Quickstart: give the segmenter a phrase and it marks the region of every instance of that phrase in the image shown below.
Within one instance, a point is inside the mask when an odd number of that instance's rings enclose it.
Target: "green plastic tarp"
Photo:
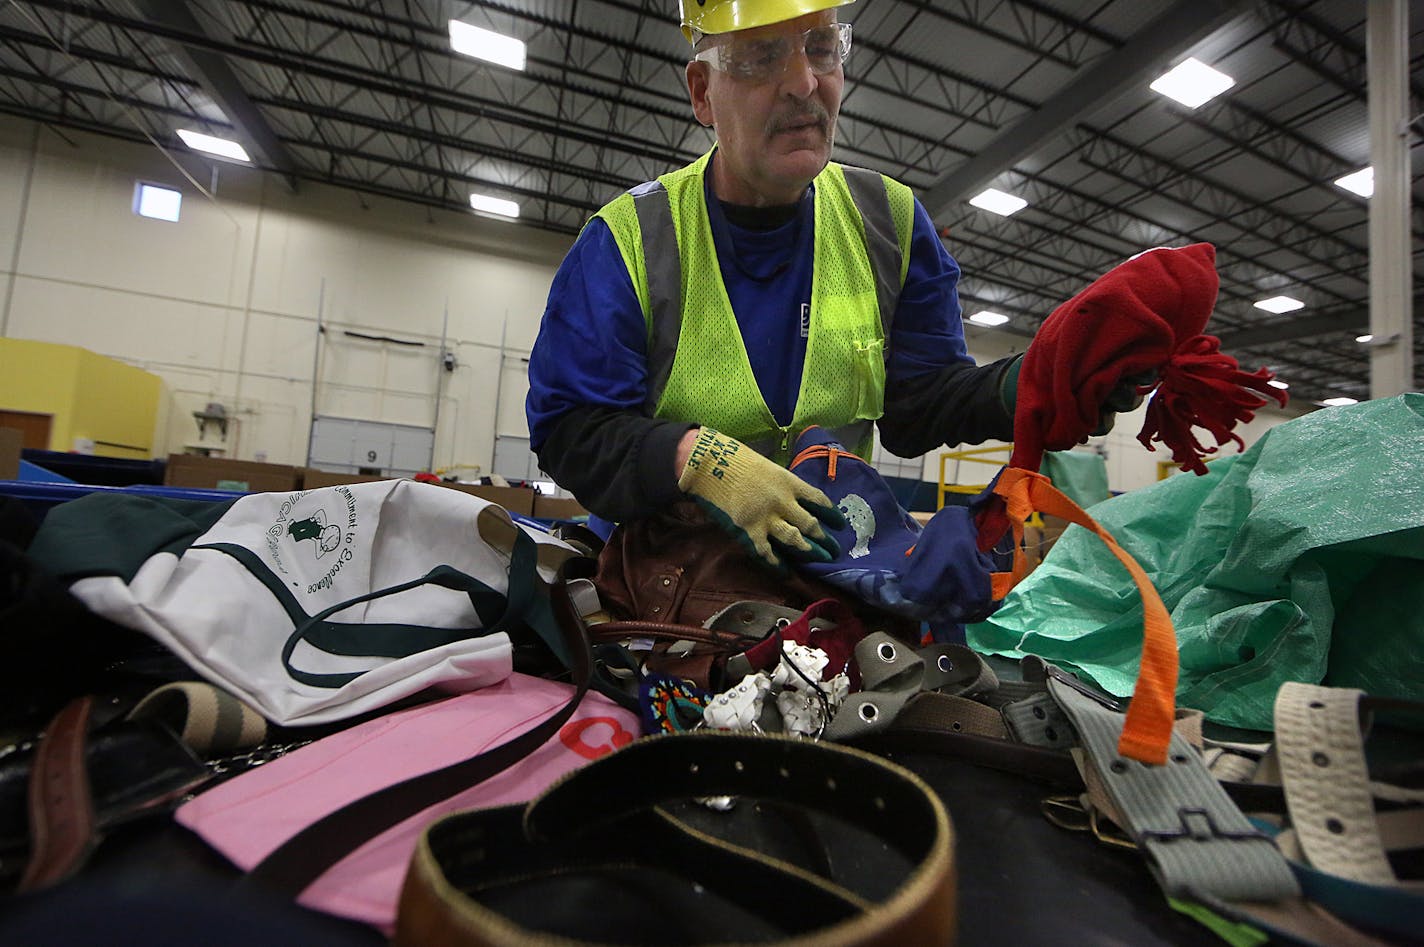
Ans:
[[[1214,722],[1269,731],[1276,690],[1287,680],[1359,688],[1376,695],[1424,699],[1424,394],[1413,394],[1321,410],[1271,428],[1245,452],[1212,461],[1205,476],[1180,475],[1094,505],[1089,511],[1147,571],[1174,620],[1181,659],[1178,699],[1181,706],[1201,708]],[[968,626],[968,644],[983,652],[1013,657],[1034,654],[1082,673],[1119,697],[1132,693],[1141,646],[1142,605],[1127,573],[1095,536],[1075,525],[1062,536],[1045,559],[1009,596],[988,621]]]
[[[1045,453],[1039,471],[1052,480],[1056,488],[1082,507],[1086,508],[1109,498],[1110,494],[1105,458],[1096,452],[1071,450]]]

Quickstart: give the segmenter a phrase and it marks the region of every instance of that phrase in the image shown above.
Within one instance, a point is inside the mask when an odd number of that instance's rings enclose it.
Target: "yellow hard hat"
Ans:
[[[682,31],[691,43],[696,34],[718,34],[748,29],[790,20],[804,15],[853,3],[856,0],[680,0]]]

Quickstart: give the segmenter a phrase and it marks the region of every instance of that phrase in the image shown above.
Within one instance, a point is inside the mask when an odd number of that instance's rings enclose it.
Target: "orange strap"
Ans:
[[[793,470],[802,462],[822,457],[828,458],[827,476],[829,480],[834,481],[836,477],[837,460],[839,456],[850,457],[865,463],[863,459],[851,452],[836,446],[816,444],[808,447],[799,452],[791,462],[788,469]]]
[[[1178,675],[1178,653],[1174,627],[1163,602],[1140,565],[1110,535],[1073,501],[1056,489],[1045,475],[1012,466],[1003,470],[992,492],[1004,499],[1015,542],[1012,572],[991,575],[993,598],[1000,599],[1028,573],[1027,562],[1022,546],[1026,519],[1036,511],[1058,517],[1085,527],[1096,534],[1130,573],[1142,599],[1144,615],[1144,639],[1139,672],[1118,746],[1121,755],[1149,764],[1165,764],[1175,713],[1175,693]]]

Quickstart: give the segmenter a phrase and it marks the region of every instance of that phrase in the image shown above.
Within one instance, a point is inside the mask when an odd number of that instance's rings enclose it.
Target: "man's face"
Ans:
[[[703,62],[691,61],[686,69],[690,95],[697,120],[715,129],[719,147],[713,173],[713,189],[722,201],[753,206],[788,204],[798,200],[806,187],[829,161],[844,82],[841,67],[820,76],[813,72],[804,51],[802,35],[813,27],[835,24],[834,10],[809,14],[793,20],[706,39],[702,46],[735,42],[740,49],[757,48],[749,45],[784,40],[793,50],[785,68],[762,81],[751,81]]]

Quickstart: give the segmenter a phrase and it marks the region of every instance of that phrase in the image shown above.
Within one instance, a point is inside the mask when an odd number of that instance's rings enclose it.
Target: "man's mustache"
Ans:
[[[774,118],[770,128],[772,134],[780,133],[805,124],[809,121],[814,123],[824,132],[828,131],[830,124],[830,115],[824,107],[816,103],[804,108]]]

